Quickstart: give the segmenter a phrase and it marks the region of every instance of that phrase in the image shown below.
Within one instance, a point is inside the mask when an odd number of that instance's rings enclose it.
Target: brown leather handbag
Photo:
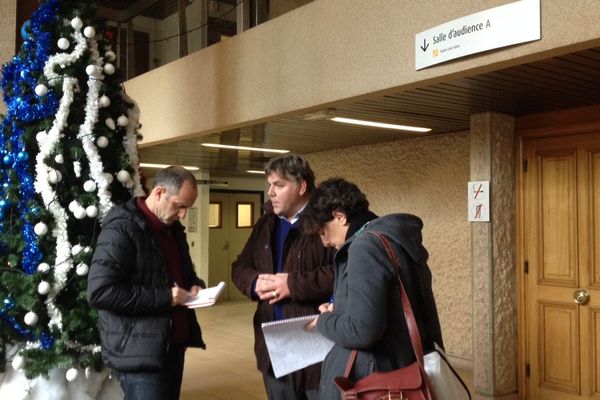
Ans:
[[[403,309],[416,359],[416,361],[408,366],[387,372],[376,372],[354,382],[348,379],[357,355],[356,349],[352,351],[345,370],[344,376],[335,378],[334,382],[341,392],[341,400],[436,400],[431,383],[424,369],[424,357],[419,332],[413,312],[397,269],[399,265],[397,258],[387,238],[378,232],[368,232],[380,238],[394,266],[399,283]]]

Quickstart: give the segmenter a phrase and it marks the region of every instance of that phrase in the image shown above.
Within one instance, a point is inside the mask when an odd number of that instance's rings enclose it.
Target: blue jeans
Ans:
[[[149,372],[117,372],[117,377],[124,394],[124,400],[179,400],[183,372],[185,348],[178,345],[171,345],[168,356],[168,360],[163,371]]]

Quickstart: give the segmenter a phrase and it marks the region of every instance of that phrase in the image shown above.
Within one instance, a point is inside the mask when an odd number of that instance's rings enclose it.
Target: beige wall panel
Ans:
[[[310,154],[307,157],[316,174],[317,182],[329,177],[340,176],[356,183],[366,194],[373,211],[380,215],[397,212],[405,212],[417,215],[424,220],[424,243],[430,254],[429,265],[433,274],[433,283],[447,351],[452,355],[470,361],[472,357],[472,321],[471,268],[468,256],[470,249],[470,232],[466,214],[467,206],[466,192],[469,175],[469,133],[463,132],[451,134],[412,139]]]
[[[3,40],[0,40],[0,65],[2,65],[10,60],[14,54],[15,38],[16,0],[0,0],[0,16],[2,16],[0,20],[0,36]],[[6,106],[3,101],[0,101],[0,113],[6,113]],[[2,96],[2,92],[0,89],[0,96]]]
[[[126,82],[127,92],[141,104],[144,141],[143,146],[187,136],[210,133],[265,120],[288,113],[319,109],[338,101],[361,98],[368,94],[400,90],[542,59],[555,55],[600,45],[600,9],[595,0],[574,1],[542,1],[542,40],[475,55],[419,71],[414,68],[415,34],[432,27],[469,14],[511,2],[507,0],[426,0],[415,2],[392,0],[317,0],[227,40]]]

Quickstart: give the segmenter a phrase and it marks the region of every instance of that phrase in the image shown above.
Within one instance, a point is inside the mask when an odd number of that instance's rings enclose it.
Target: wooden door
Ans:
[[[236,300],[247,299],[235,286],[231,279],[231,265],[241,252],[252,231],[254,224],[260,216],[262,193],[258,192],[215,192],[211,191],[209,203],[214,215],[218,207],[220,216],[218,223],[213,223],[209,228],[209,281],[212,286],[223,280],[227,285],[226,300]]]
[[[600,361],[599,357],[600,335],[600,132],[568,136],[524,140],[524,153],[528,170],[523,174],[524,194],[524,254],[528,271],[525,276],[526,300],[527,362],[529,366],[528,400],[575,400],[600,398]],[[589,299],[575,301],[576,293],[588,293]]]

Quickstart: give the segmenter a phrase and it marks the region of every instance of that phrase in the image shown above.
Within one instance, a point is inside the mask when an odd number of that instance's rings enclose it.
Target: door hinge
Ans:
[[[528,274],[529,270],[529,268],[528,261],[525,261],[524,264],[524,273],[527,274]]]
[[[530,373],[531,373],[530,369],[530,365],[528,362],[525,367],[525,371],[526,377],[530,377]]]
[[[527,172],[528,168],[528,163],[527,159],[524,159],[523,162],[523,172]]]

